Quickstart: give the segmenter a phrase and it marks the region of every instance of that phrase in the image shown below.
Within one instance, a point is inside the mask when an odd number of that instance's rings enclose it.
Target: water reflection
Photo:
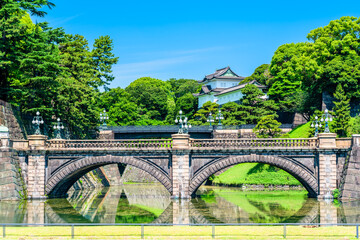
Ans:
[[[19,223],[23,222],[32,223],[180,223],[184,224],[195,223],[264,223],[268,222],[275,223],[279,222],[284,223],[354,223],[360,221],[360,201],[346,202],[336,205],[307,198],[305,192],[296,191],[262,192],[241,191],[241,189],[217,187],[202,187],[198,192],[198,197],[190,200],[171,200],[169,194],[162,186],[154,185],[135,185],[131,184],[120,187],[105,188],[89,191],[70,192],[68,199],[50,199],[46,201],[6,201],[0,202],[0,223]]]

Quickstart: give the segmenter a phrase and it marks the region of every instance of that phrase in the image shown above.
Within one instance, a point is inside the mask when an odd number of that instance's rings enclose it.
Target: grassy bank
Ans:
[[[304,124],[298,126],[292,130],[287,134],[286,135],[291,138],[305,138],[312,137],[310,134],[311,122],[308,122]]]
[[[215,226],[215,235],[216,239],[283,239],[284,230],[283,226]],[[144,239],[212,239],[212,226],[144,226]],[[75,239],[139,239],[141,236],[141,226],[75,226],[74,231]],[[355,239],[355,226],[342,227],[320,227],[286,226],[286,239]],[[71,226],[63,226],[61,227],[6,227],[6,239],[71,239]]]
[[[295,178],[285,171],[281,169],[266,164],[258,163],[242,163],[230,168],[221,174],[217,176],[213,179],[213,184],[217,185],[236,186],[240,186],[244,184],[253,185],[264,185],[265,187],[271,185],[282,185],[299,186],[302,184],[295,179]]]

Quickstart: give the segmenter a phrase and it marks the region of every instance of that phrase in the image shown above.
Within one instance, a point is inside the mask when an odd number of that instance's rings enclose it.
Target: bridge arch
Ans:
[[[265,155],[258,155],[253,154],[249,155],[231,156],[214,160],[208,163],[195,172],[194,176],[191,178],[190,182],[189,191],[192,196],[196,191],[202,184],[205,181],[213,174],[228,167],[241,163],[250,163],[248,162],[264,163],[275,166],[284,170],[289,173],[293,176],[305,187],[308,192],[310,197],[316,197],[318,190],[318,183],[316,178],[312,172],[305,166],[298,162],[294,160],[277,156]]]
[[[172,183],[170,178],[168,174],[160,167],[154,163],[145,159],[135,157],[131,156],[121,156],[107,155],[105,156],[92,156],[86,157],[68,162],[62,165],[52,173],[46,183],[45,190],[46,194],[50,197],[65,197],[66,193],[73,184],[82,176],[88,172],[102,166],[110,164],[118,163],[122,163],[127,164],[140,169],[148,173],[154,177],[172,194]]]

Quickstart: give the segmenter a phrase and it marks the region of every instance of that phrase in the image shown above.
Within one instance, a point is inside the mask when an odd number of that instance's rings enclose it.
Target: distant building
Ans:
[[[259,83],[255,80],[242,84],[238,84],[245,78],[238,75],[231,70],[230,67],[219,69],[214,73],[206,76],[200,83],[203,84],[200,93],[193,95],[198,97],[198,107],[201,108],[203,104],[209,101],[218,103],[220,105],[230,102],[238,102],[243,96],[241,92],[242,88],[249,84],[253,84],[263,91],[267,88],[265,86]]]

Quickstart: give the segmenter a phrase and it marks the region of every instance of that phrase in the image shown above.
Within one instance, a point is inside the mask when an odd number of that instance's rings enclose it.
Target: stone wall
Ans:
[[[13,151],[7,146],[2,146],[4,147],[0,147],[0,200],[9,200],[20,199],[26,197],[26,188],[25,181],[22,175],[19,158],[17,152]],[[25,135],[23,129],[19,123],[19,111],[8,103],[0,100],[0,125],[6,126],[9,130],[9,135],[10,139],[24,139]]]
[[[9,148],[0,148],[0,200],[11,200],[22,199],[26,197],[26,187],[25,182],[21,175],[21,171],[18,157],[16,152],[11,151]]]
[[[121,182],[122,184],[127,182],[130,183],[132,182],[137,183],[156,183],[158,182],[156,179],[146,172],[138,168],[128,165],[127,165],[123,174],[121,178]]]
[[[340,187],[341,195],[342,199],[359,199],[360,197],[360,135],[353,135],[353,143],[351,153],[349,158],[345,164],[345,168],[343,171],[343,175],[341,179]]]
[[[9,128],[10,139],[25,139],[26,137],[25,131],[22,124],[21,123],[19,110],[18,110],[10,104],[2,100],[0,100],[0,125],[3,125]]]
[[[103,167],[99,167],[99,168],[89,172],[80,178],[69,190],[70,191],[80,190],[98,188],[103,187],[107,187],[111,185],[109,180],[104,171]]]

